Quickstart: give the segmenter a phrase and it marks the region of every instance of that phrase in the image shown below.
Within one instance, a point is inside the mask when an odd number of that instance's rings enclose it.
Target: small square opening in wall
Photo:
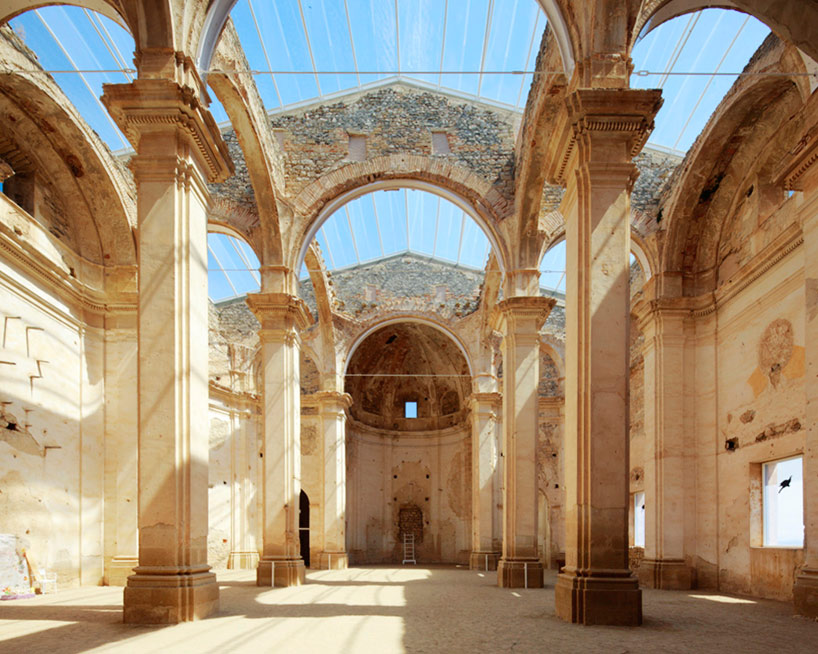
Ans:
[[[417,401],[405,401],[405,409],[404,418],[417,418]]]
[[[366,161],[366,144],[367,138],[365,135],[355,134],[348,134],[348,159],[352,161]]]
[[[762,467],[763,502],[763,547],[804,547],[803,478],[802,456],[764,463]]]
[[[446,154],[450,154],[451,152],[448,136],[446,132],[438,131],[432,131],[432,154],[436,154],[441,155]]]

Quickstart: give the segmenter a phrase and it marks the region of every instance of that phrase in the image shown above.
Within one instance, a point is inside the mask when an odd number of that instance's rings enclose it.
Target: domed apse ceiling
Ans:
[[[418,431],[443,429],[464,422],[466,411],[466,398],[470,392],[471,380],[467,363],[456,343],[436,328],[420,323],[405,322],[388,325],[370,334],[355,350],[349,363],[345,380],[345,391],[352,396],[353,402],[350,412],[354,420],[373,427],[401,431]],[[406,418],[406,402],[416,402],[417,418]]]

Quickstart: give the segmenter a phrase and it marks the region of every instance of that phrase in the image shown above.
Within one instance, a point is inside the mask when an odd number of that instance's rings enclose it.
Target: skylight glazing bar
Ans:
[[[401,73],[400,58],[400,40],[399,21],[399,17],[398,0],[394,0],[395,22],[396,46],[396,55],[397,73],[399,77]]]
[[[448,4],[448,0],[445,0],[444,9],[444,17],[442,37],[441,42],[440,65],[439,64],[440,71],[438,78],[437,88],[441,88],[442,78],[442,73],[444,61],[445,46],[446,42],[447,32]]]
[[[236,239],[229,237],[225,237],[230,243],[232,247],[238,255],[241,261],[247,266],[247,270],[253,278],[256,283],[260,285],[260,279],[257,270],[253,268],[249,260],[246,256],[241,247],[237,243]]]
[[[437,235],[438,237],[439,223],[440,211],[441,203],[441,199],[438,195],[437,201],[436,216],[435,225],[434,238],[432,252],[432,256],[436,256]]]
[[[537,11],[537,18],[535,22],[530,41],[527,56],[525,62],[524,70],[528,70],[529,68],[533,47],[538,30],[539,21],[541,12]],[[519,108],[526,80],[525,74],[522,77],[516,105]]]
[[[119,129],[97,95],[92,89],[84,74],[80,72],[74,61],[65,48],[62,43],[42,16],[38,9],[34,9],[34,13],[49,33],[74,70],[77,71],[84,85],[114,130],[114,132],[124,148],[130,148],[130,144],[123,138]]]
[[[467,217],[465,212],[462,212],[461,226],[456,263],[458,264],[460,263],[462,247],[464,235],[465,228]]]
[[[408,191],[404,187],[403,191],[404,197],[405,223],[406,229],[406,233],[407,251],[411,251],[410,236],[409,220],[408,201]]]
[[[305,36],[311,63],[313,70],[315,80],[319,98],[323,97],[314,57],[311,41],[304,15],[302,1],[298,0],[298,4],[300,16]]]
[[[107,39],[100,30],[101,22],[99,27],[93,17],[93,13],[83,7],[83,13],[91,24],[94,30],[114,61],[124,69],[128,69],[117,48],[116,53],[115,53],[111,46],[116,47],[116,46],[112,39],[110,45]],[[130,81],[133,81],[133,75],[129,72],[122,72]]]
[[[248,5],[250,12],[262,49],[269,70],[272,71],[273,69],[266,47],[264,39],[263,39],[253,6],[253,0],[248,0]],[[283,106],[282,100],[274,74],[271,71],[270,76],[278,100],[279,106]]]
[[[380,227],[380,221],[376,203],[375,204],[375,200],[374,193],[369,193],[372,203],[373,207],[373,211],[378,239],[379,244],[381,252],[381,256],[385,256],[385,252],[382,239]]]
[[[494,0],[489,0],[483,46],[481,58],[480,73],[478,80],[477,95],[480,96],[483,78],[483,74],[490,35],[493,12]]]
[[[218,257],[208,242],[208,250],[213,257],[217,264],[220,270],[227,280],[235,296],[238,296],[239,294],[230,277],[227,273],[223,265]]]
[[[352,54],[358,88],[360,89],[361,85],[360,75],[359,74],[353,34],[351,27],[350,14],[349,16],[348,0],[344,0],[344,5],[345,11]]]
[[[684,31],[672,52],[662,76],[657,86],[658,88],[662,89],[667,80],[669,74],[675,66],[695,27],[699,19],[701,12],[696,12],[689,19]]]
[[[349,227],[351,238],[356,259],[356,261],[359,265],[361,262],[353,229],[349,210],[349,205],[345,203],[344,207],[347,220],[347,223]]]
[[[704,88],[688,116],[674,143],[673,148],[676,149],[694,115],[712,83],[731,50],[750,19],[748,14],[744,21],[726,49],[713,74],[709,78]]]
[[[333,258],[330,244],[326,236],[325,230],[324,230],[323,225],[320,230],[323,240],[326,245],[327,254],[330,260],[330,264],[332,269],[336,269],[335,268],[334,258]]]

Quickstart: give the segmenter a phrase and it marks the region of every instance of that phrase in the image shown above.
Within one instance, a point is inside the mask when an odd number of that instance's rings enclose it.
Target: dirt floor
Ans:
[[[453,567],[357,567],[344,571],[309,571],[307,585],[297,588],[266,589],[255,586],[253,571],[219,572],[221,611],[205,621],[161,628],[129,626],[121,623],[122,588],[104,587],[73,589],[31,599],[0,602],[0,651],[26,654],[94,652],[180,652],[203,653],[250,652],[346,653],[565,652],[718,652],[722,654],[818,652],[818,623],[792,614],[791,604],[729,596],[703,591],[643,591],[644,626],[634,628],[612,627],[584,627],[563,623],[554,616],[553,573],[548,573],[546,590],[509,590],[496,587],[496,573],[481,573]]]

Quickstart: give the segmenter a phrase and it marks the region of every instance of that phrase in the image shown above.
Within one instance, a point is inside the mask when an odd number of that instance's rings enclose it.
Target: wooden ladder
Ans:
[[[411,563],[416,565],[417,563],[415,556],[415,534],[405,533],[403,542],[404,556],[402,563],[403,564]]]

